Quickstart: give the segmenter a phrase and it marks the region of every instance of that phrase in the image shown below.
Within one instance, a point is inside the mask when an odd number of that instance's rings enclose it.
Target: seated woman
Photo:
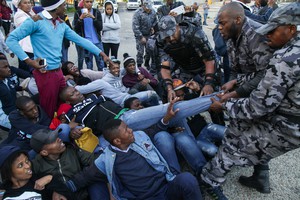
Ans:
[[[0,161],[1,175],[3,183],[0,188],[4,190],[3,200],[10,199],[77,199],[76,196],[71,193],[64,184],[56,180],[56,178],[51,175],[43,176],[36,176],[32,171],[31,163],[26,152],[15,146],[4,146],[0,148],[0,152],[1,156]]]

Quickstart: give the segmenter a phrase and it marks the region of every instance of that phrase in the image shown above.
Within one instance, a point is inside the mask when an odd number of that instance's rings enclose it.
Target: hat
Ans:
[[[99,141],[98,137],[94,135],[91,129],[87,127],[86,127],[82,129],[81,130],[82,134],[83,133],[80,138],[76,139],[75,141],[79,148],[80,148],[92,153],[96,147],[99,143]]]
[[[70,104],[64,103],[60,105],[57,112],[57,117],[60,117],[63,113],[66,114],[72,107]]]
[[[277,8],[271,15],[267,23],[256,30],[256,32],[262,35],[265,35],[279,26],[284,25],[300,25],[300,4],[299,2],[289,3],[288,5]]]
[[[120,64],[120,60],[116,59],[114,56],[110,56],[112,57],[110,58],[112,62],[119,64]]]
[[[0,149],[0,168],[1,168],[3,164],[7,159],[7,158],[15,152],[19,150],[20,150],[20,148],[16,146],[6,145],[8,146],[1,146]]]
[[[149,9],[152,9],[152,4],[151,0],[143,0],[142,4],[145,8]]]
[[[134,63],[135,64],[136,63],[133,57],[129,56],[129,54],[128,53],[124,53],[123,56],[124,57],[123,64],[125,69],[129,64]]]
[[[58,132],[62,131],[60,130],[62,129],[58,129],[54,131],[53,131],[46,129],[41,129],[32,134],[32,138],[30,140],[30,145],[34,151],[35,151],[38,153],[41,151],[44,145],[53,143],[58,137]]]
[[[158,24],[159,34],[161,39],[165,39],[167,37],[171,36],[175,33],[176,27],[176,23],[175,18],[169,15],[165,16],[163,16],[160,20]]]
[[[19,5],[21,1],[21,0],[12,0],[12,3],[17,9]]]
[[[41,0],[40,2],[42,6],[45,9],[43,10],[51,11],[57,8],[66,1],[64,0]]]
[[[181,89],[185,87],[185,84],[181,81],[183,80],[177,79],[173,79],[173,85],[174,91],[180,90]]]

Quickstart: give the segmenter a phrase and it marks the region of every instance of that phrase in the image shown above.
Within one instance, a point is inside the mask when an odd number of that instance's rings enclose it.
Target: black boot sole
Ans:
[[[266,188],[260,187],[258,183],[249,179],[252,179],[249,177],[241,176],[240,178],[239,176],[238,182],[242,185],[247,187],[250,188],[256,189],[258,192],[266,194],[270,194],[271,192],[270,188]]]

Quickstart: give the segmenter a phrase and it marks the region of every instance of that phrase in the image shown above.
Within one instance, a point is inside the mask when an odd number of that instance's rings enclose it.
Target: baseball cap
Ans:
[[[277,8],[271,15],[267,23],[256,30],[256,32],[262,35],[265,35],[279,26],[284,25],[300,25],[300,2],[296,2]]]
[[[58,137],[58,133],[62,130],[60,129],[59,129],[52,131],[48,129],[41,129],[32,134],[32,138],[30,140],[30,145],[34,151],[35,151],[38,153],[41,151],[44,145],[53,143]]]
[[[176,29],[176,22],[175,18],[169,15],[165,16],[163,16],[160,20],[158,24],[159,34],[161,39],[165,39],[167,37],[171,36],[175,33]]]
[[[6,146],[1,146],[0,149],[0,155],[1,153],[0,160],[0,169],[2,166],[9,157],[11,155],[15,152],[19,150],[20,150],[20,148],[16,146],[8,145]]]

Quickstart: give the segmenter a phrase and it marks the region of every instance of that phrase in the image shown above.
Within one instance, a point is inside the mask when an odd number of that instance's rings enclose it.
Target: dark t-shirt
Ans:
[[[67,188],[64,184],[58,181],[56,177],[53,177],[51,183],[47,184],[44,190],[36,190],[34,189],[35,181],[40,178],[33,176],[28,182],[27,184],[20,188],[14,189],[10,187],[8,188],[4,186],[0,188],[5,189],[4,197],[3,195],[3,200],[8,200],[12,198],[16,199],[29,200],[42,200],[40,199],[47,200],[52,200],[52,195],[54,191],[64,196],[68,199],[77,199]]]

